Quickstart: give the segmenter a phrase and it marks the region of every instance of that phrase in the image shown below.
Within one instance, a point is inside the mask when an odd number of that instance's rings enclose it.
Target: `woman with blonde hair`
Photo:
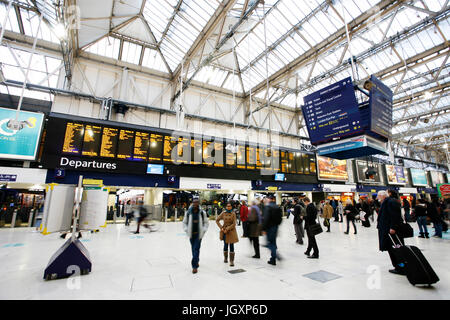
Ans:
[[[220,232],[220,240],[224,240],[224,262],[228,264],[228,247],[230,250],[230,266],[234,266],[234,260],[235,256],[234,247],[234,243],[237,243],[239,241],[238,236],[236,229],[236,214],[234,213],[232,203],[228,202],[226,205],[225,210],[217,217],[216,222],[221,231]],[[223,221],[223,225],[219,224],[222,219]]]

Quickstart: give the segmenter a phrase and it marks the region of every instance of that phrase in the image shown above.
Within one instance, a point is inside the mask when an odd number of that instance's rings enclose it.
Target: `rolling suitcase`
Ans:
[[[398,243],[397,245],[389,233],[389,236],[394,245],[394,248],[398,257],[404,262],[405,266],[406,275],[409,282],[413,285],[430,285],[439,282],[439,278],[434,271],[431,266],[423,255],[419,248],[412,246],[403,245],[397,235],[396,236]]]

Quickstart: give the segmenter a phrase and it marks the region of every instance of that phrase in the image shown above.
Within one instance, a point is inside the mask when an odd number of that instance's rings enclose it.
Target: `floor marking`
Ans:
[[[228,272],[232,274],[240,273],[245,272],[247,271],[243,269],[236,269],[234,270],[229,270]]]
[[[323,283],[337,279],[343,277],[341,276],[336,274],[321,270],[318,271],[303,275],[303,276],[316,281]]]

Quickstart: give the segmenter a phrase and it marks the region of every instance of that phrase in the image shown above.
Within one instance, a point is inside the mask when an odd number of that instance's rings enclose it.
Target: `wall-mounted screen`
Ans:
[[[275,175],[275,181],[284,181],[285,179],[285,175],[282,173],[278,173],[276,174]]]
[[[395,185],[406,185],[407,182],[406,177],[404,173],[404,168],[400,166],[388,165],[386,165],[386,171],[388,184]]]
[[[160,162],[162,161],[163,141],[163,135],[154,133],[150,133],[150,140],[149,153],[148,158],[149,162]]]
[[[256,147],[252,146],[247,146],[246,149],[247,169],[252,170],[256,169]]]
[[[430,171],[432,183],[433,187],[435,187],[439,184],[444,184],[445,182],[444,175],[442,172],[436,171]]]
[[[157,174],[162,175],[164,172],[164,165],[158,164],[148,164],[147,167],[147,174]]]
[[[317,156],[318,170],[318,176],[319,180],[326,180],[347,181],[348,179],[347,164],[347,160],[339,160],[321,156]]]
[[[235,166],[239,169],[246,169],[246,148],[244,144],[239,144],[238,142],[237,146],[237,150],[236,157],[237,165]]]
[[[120,159],[132,160],[133,145],[134,137],[134,131],[130,130],[125,130],[121,129],[119,133],[118,150],[117,154],[117,158]]]
[[[116,154],[117,145],[119,129],[105,127],[103,129],[101,145],[100,152],[100,156],[103,157],[111,158],[115,158]]]
[[[134,160],[143,161],[147,161],[148,155],[148,151],[150,142],[149,137],[149,133],[141,132],[137,131],[135,134],[134,147],[134,154],[133,158]]]
[[[381,177],[378,163],[372,163],[364,161],[357,160],[356,163],[358,182],[374,184],[381,184]]]
[[[63,146],[62,152],[66,154],[73,154],[80,155],[83,142],[84,132],[84,125],[79,123],[68,122],[66,126],[65,136]]]
[[[190,164],[195,165],[201,165],[202,163],[202,141],[201,137],[194,137],[192,138],[191,139],[191,160]]]
[[[412,180],[412,184],[415,186],[424,186],[424,187],[428,186],[428,184],[426,174],[424,170],[414,168],[410,168],[410,171]]]
[[[166,162],[170,163],[174,163],[176,162],[176,158],[175,156],[172,162],[172,153],[175,147],[177,146],[178,142],[176,138],[171,136],[165,135],[167,136],[164,136],[163,158],[163,161]]]

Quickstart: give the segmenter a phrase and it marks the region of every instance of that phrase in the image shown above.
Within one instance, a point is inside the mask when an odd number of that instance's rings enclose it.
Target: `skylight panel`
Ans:
[[[119,52],[120,48],[120,40],[116,38],[110,37],[105,37],[92,44],[84,50],[99,55],[108,57],[118,59]]]
[[[142,62],[142,66],[161,71],[166,72],[168,71],[162,59],[160,53],[155,50],[148,48],[144,48],[144,53]]]

